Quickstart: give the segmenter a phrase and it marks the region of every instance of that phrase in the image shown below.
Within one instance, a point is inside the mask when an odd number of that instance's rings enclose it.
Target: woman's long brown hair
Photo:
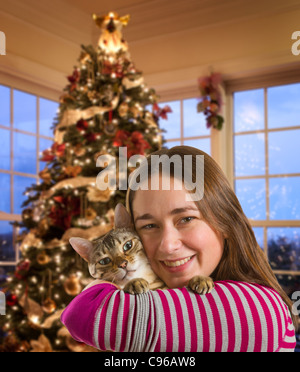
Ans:
[[[222,258],[219,264],[211,276],[216,281],[226,280],[241,281],[251,283],[255,283],[272,288],[277,291],[290,310],[295,328],[298,326],[298,317],[293,314],[292,308],[293,304],[278,282],[269,264],[266,254],[259,246],[252,228],[248,219],[245,215],[239,202],[224,173],[215,161],[206,153],[196,148],[185,146],[177,146],[170,149],[163,149],[155,152],[147,157],[148,172],[148,176],[151,177],[151,155],[168,155],[170,159],[174,155],[179,155],[184,165],[184,155],[192,155],[192,166],[193,182],[195,182],[197,169],[196,158],[197,155],[204,155],[204,194],[201,200],[195,202],[199,209],[203,219],[209,224],[211,228],[217,232],[221,233],[224,238],[224,250]],[[127,208],[133,217],[132,207],[135,191],[129,188],[127,194]],[[172,162],[170,176],[174,176],[174,167]],[[182,176],[184,176],[184,171],[182,168]]]

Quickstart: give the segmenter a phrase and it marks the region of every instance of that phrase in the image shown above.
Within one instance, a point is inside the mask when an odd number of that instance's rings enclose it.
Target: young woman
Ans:
[[[163,190],[162,183],[165,175],[162,167],[156,170],[160,186],[157,190],[149,189],[127,190],[127,208],[131,215],[136,229],[142,241],[153,270],[169,286],[169,290],[149,292],[140,296],[132,296],[124,293],[111,284],[96,282],[73,301],[64,312],[62,320],[75,339],[103,350],[130,351],[293,351],[295,347],[295,335],[296,317],[292,318],[292,303],[279,285],[268,263],[266,256],[257,243],[252,229],[238,201],[225,176],[214,160],[204,152],[191,147],[181,146],[162,150],[150,155],[166,155],[171,159],[173,155],[179,156],[184,164],[185,156],[190,156],[189,170],[182,168],[181,173],[171,164],[171,181],[169,190]],[[185,288],[195,275],[210,276],[215,281],[215,290],[204,296],[195,294]],[[204,175],[203,196],[201,200],[188,198],[195,190],[183,183],[185,175],[191,173],[190,185],[195,185],[197,172],[201,172],[196,155],[204,155]],[[153,156],[147,158],[148,187],[153,176]]]

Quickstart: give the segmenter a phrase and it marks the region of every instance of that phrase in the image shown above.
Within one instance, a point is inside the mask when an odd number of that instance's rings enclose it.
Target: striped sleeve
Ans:
[[[62,314],[62,321],[75,339],[102,350],[111,350],[124,352],[131,351],[204,352],[275,352],[294,351],[296,344],[295,333],[288,308],[277,292],[272,289],[254,284],[228,281],[215,282],[215,289],[209,294],[202,296],[193,293],[186,288],[151,291],[146,294],[134,296],[125,293],[108,284],[100,284],[90,288],[75,298]]]

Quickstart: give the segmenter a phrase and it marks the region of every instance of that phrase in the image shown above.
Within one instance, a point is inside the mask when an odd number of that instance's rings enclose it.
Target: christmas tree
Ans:
[[[126,192],[123,188],[100,190],[96,184],[96,177],[108,164],[97,167],[96,160],[103,155],[111,155],[118,163],[120,146],[126,149],[128,159],[135,154],[146,155],[161,148],[164,142],[159,125],[160,117],[165,118],[169,108],[160,108],[157,103],[158,98],[154,90],[147,87],[141,72],[135,68],[122,35],[122,27],[127,25],[130,16],[120,17],[114,12],[104,17],[93,16],[95,22],[102,30],[97,48],[90,46],[83,46],[78,62],[61,97],[58,113],[53,126],[55,141],[50,149],[43,152],[41,160],[46,162],[44,170],[39,174],[41,182],[26,190],[27,199],[23,206],[22,222],[15,224],[20,228],[19,243],[22,258],[17,265],[14,273],[9,276],[2,291],[6,294],[6,316],[0,316],[1,327],[5,335],[0,351],[87,351],[90,347],[74,342],[60,321],[61,313],[67,305],[92,279],[88,273],[87,266],[71,247],[68,240],[72,237],[80,237],[93,240],[112,229],[114,221],[114,208],[120,202],[124,204]],[[133,169],[128,167],[128,176]]]

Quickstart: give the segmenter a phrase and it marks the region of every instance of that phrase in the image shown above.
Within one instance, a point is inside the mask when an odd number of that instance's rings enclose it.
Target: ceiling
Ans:
[[[294,0],[213,0],[113,0],[105,1],[93,0],[62,0],[67,4],[88,15],[95,13],[102,16],[110,11],[116,11],[121,15],[130,14],[131,18],[130,27],[124,33],[128,41],[133,42],[158,37],[162,35],[177,33],[181,33],[188,30],[201,28],[207,30],[221,24],[229,24],[244,19],[266,17],[272,14],[295,9],[300,9],[300,0]],[[99,31],[95,26],[93,29],[93,41],[99,35]]]
[[[129,14],[131,18],[128,27],[123,29],[123,34],[129,45],[131,55],[136,64],[144,73],[150,85],[163,90],[169,90],[194,83],[198,77],[205,73],[212,67],[231,77],[252,75],[255,71],[296,62],[296,58],[291,53],[291,36],[294,31],[299,29],[300,9],[300,0],[108,0],[0,0],[0,29],[7,34],[7,57],[0,59],[0,71],[4,75],[19,76],[36,81],[45,81],[45,86],[62,87],[65,83],[65,76],[78,58],[80,45],[96,45],[101,32],[92,19],[92,14],[104,15],[111,11],[116,11],[121,16]]]

